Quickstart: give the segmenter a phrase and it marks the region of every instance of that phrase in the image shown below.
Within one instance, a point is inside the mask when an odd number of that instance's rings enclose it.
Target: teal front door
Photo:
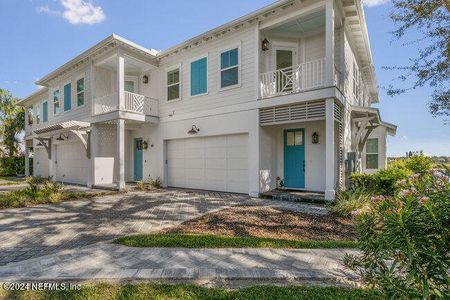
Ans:
[[[305,188],[305,164],[304,129],[289,129],[284,131],[284,183],[285,187],[290,188]]]
[[[134,141],[134,181],[138,181],[142,180],[143,176],[143,143],[142,138],[135,138]]]

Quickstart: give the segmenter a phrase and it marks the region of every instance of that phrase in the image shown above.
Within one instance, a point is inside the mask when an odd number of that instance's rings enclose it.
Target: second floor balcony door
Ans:
[[[276,93],[288,93],[294,91],[294,82],[295,72],[294,67],[296,59],[296,49],[289,47],[274,47],[275,64],[276,74]]]
[[[131,76],[126,76],[125,79],[124,86],[124,90],[127,92],[134,93],[138,93],[138,81],[137,77]]]

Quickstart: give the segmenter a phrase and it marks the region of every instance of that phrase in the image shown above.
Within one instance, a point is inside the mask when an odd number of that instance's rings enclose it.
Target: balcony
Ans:
[[[139,94],[125,91],[123,93],[124,102],[124,106],[121,108],[119,105],[119,100],[118,93],[111,93],[101,97],[94,99],[94,115],[99,115],[113,112],[117,111],[121,111],[134,113],[146,116],[158,117],[158,100]]]
[[[311,61],[290,67],[280,69],[260,74],[260,92],[261,98],[267,98],[301,92],[317,88],[324,87],[325,83],[325,58]]]

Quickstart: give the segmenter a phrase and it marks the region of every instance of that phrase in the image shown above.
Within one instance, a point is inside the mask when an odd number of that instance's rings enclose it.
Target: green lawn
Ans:
[[[307,299],[311,300],[318,299],[323,300],[330,299],[362,299],[366,300],[377,299],[385,299],[380,292],[373,290],[354,289],[339,287],[313,287],[293,286],[287,287],[265,286],[258,286],[236,290],[213,289],[200,287],[192,285],[171,285],[147,284],[129,285],[97,284],[95,285],[82,285],[81,291],[61,291],[57,292],[53,291],[37,292],[7,292],[0,290],[0,299],[55,300],[59,299],[63,300],[80,299],[87,300],[94,299],[98,300],[127,299],[204,299],[299,299]]]
[[[194,248],[357,248],[357,241],[299,241],[267,238],[247,237],[233,237],[208,235],[175,234],[173,233],[163,233],[159,234],[136,235],[119,238],[114,242],[131,247],[171,247]]]

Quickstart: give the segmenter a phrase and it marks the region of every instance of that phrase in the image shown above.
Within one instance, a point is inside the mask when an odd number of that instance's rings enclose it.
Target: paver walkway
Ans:
[[[165,227],[174,225],[209,212],[239,204],[265,205],[289,209],[295,211],[322,214],[328,213],[323,206],[257,199],[252,199],[245,195],[214,192],[191,191],[172,189],[153,192],[133,192],[100,197],[88,200],[73,201],[55,205],[47,205],[25,208],[0,210],[0,266],[67,250],[76,249],[102,241],[110,240],[124,235],[157,231]]]
[[[318,281],[324,283],[348,283],[356,280],[357,276],[342,265],[342,259],[345,253],[356,253],[355,249],[293,249],[289,250],[277,249],[195,249],[173,248],[134,248],[108,243],[100,243],[76,250],[62,251],[56,255],[51,255],[18,263],[0,267],[0,281],[36,280],[120,280],[141,279],[154,280],[183,279],[187,280],[210,279],[266,279],[291,279],[309,281]]]

